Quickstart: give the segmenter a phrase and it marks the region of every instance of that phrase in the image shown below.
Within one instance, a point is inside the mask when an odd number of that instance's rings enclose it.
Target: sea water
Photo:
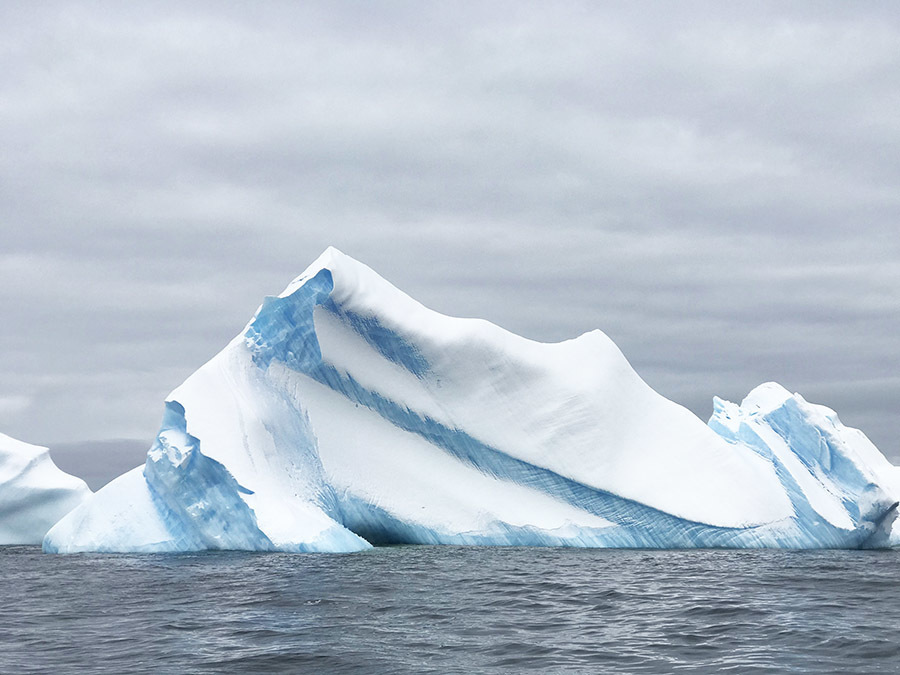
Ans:
[[[900,551],[624,550],[405,546],[378,548],[366,553],[301,555],[228,552],[173,555],[43,555],[37,547],[0,547],[0,672],[196,673],[240,672],[381,673],[577,672],[594,673],[869,673],[900,672]]]

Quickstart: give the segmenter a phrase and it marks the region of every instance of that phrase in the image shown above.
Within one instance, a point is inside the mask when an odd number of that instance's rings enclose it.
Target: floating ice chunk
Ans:
[[[31,445],[0,433],[0,544],[39,544],[50,527],[90,495],[90,491],[84,481],[60,470],[53,462],[47,449]]]

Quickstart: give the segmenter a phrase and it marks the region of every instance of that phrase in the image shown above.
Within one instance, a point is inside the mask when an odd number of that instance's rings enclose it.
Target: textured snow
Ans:
[[[451,318],[426,308],[356,261],[330,248],[279,296],[267,298],[243,332],[169,396],[162,428],[144,466],[119,478],[64,519],[44,540],[45,551],[242,549],[298,551],[353,551],[384,543],[678,547],[697,546],[850,547],[887,545],[896,512],[897,472],[860,432],[842,426],[832,411],[806,402],[774,384],[759,387],[739,406],[718,400],[709,425],[646,386],[610,339],[598,330],[559,344],[535,343],[482,320]]]
[[[90,491],[84,481],[62,471],[54,464],[46,448],[33,446],[0,433],[0,545],[23,544],[39,544],[50,527],[90,495]]]

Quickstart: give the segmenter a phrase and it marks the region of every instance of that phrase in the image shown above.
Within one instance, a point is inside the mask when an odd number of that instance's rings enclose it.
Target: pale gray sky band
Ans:
[[[900,460],[900,292],[900,15],[890,3],[379,3],[149,4],[7,2],[0,5],[0,250],[0,430],[31,442],[48,444],[119,438],[152,440],[166,395],[240,331],[265,294],[277,293],[330,243],[363,261],[424,304],[451,315],[483,317],[530,338],[558,341],[597,327],[610,334],[648,384],[707,419],[713,394],[737,401],[762,381],[774,380],[838,411],[845,422],[862,428],[894,461]]]

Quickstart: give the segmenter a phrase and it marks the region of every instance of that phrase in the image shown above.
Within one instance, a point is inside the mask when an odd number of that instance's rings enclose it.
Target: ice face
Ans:
[[[144,465],[120,477],[98,492],[97,498],[64,518],[44,539],[44,549],[49,552],[67,553],[93,551],[181,552],[203,550],[280,550],[296,552],[360,550],[370,545],[319,512],[309,510],[293,533],[300,536],[292,540],[272,539],[262,529],[257,517],[253,492],[240,485],[223,464],[203,454],[199,439],[188,433],[183,407],[175,402],[167,402],[161,429]],[[271,511],[277,510],[278,504],[270,500],[265,505]],[[270,528],[274,536],[280,532],[273,524]]]
[[[101,492],[47,535],[45,550],[187,550],[213,548],[352,551],[383,543],[664,547],[853,547],[883,544],[895,512],[885,459],[864,438],[818,408],[773,387],[759,388],[741,407],[719,401],[710,426],[646,386],[611,340],[598,331],[558,344],[537,344],[479,320],[451,318],[426,309],[361,264],[330,248],[279,296],[267,298],[243,333],[170,395],[162,429],[142,471],[131,478],[149,496],[137,506]],[[123,534],[122,525],[145,517],[148,511],[161,531],[142,539],[137,527]],[[815,444],[824,437],[827,452]]]
[[[807,538],[833,546],[842,545],[848,531],[856,532],[859,546],[887,546],[897,513],[896,470],[861,432],[843,425],[833,410],[806,402],[799,394],[792,395],[780,385],[768,382],[752,391],[739,406],[716,399],[710,426],[725,438],[755,450],[772,462],[795,511],[795,519]]]
[[[63,472],[54,465],[47,449],[27,444],[0,433],[0,545],[25,544],[39,544],[50,527],[90,495],[90,490],[82,480]]]

